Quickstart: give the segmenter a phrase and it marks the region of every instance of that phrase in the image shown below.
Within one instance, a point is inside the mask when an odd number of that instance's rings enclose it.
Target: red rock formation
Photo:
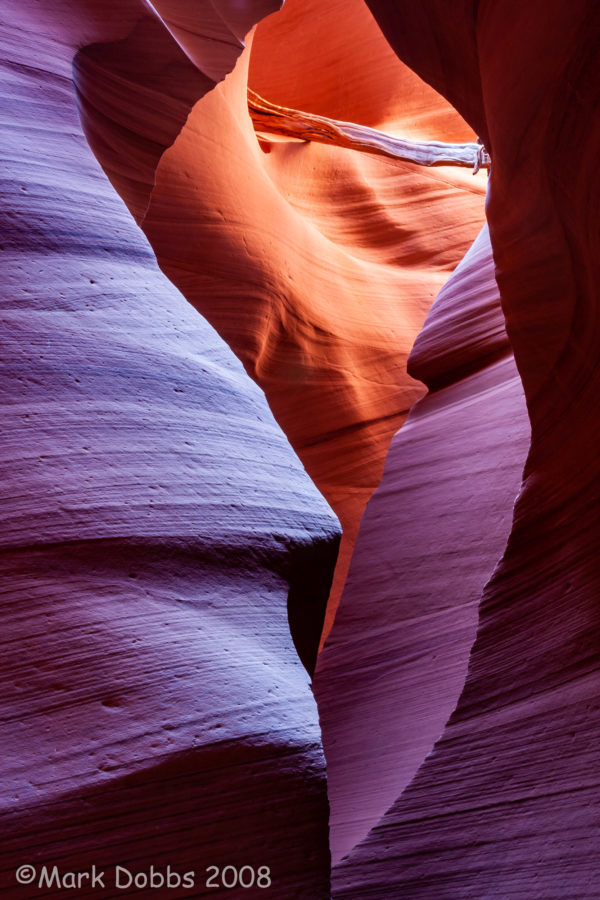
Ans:
[[[454,103],[485,139],[493,160],[487,209],[502,304],[531,419],[531,444],[508,545],[484,593],[465,687],[443,735],[406,790],[337,871],[335,897],[487,898],[526,897],[561,900],[600,897],[600,872],[595,854],[600,830],[595,765],[598,728],[598,599],[596,502],[600,472],[595,448],[597,395],[596,300],[599,281],[597,211],[598,106],[600,10],[590,3],[462,3],[451,6],[430,0],[417,5],[368,0],[399,55]],[[494,460],[515,451],[499,444]]]
[[[406,358],[432,299],[481,226],[484,177],[444,169],[427,173],[412,165],[367,158],[341,149],[307,143],[262,141],[259,147],[246,110],[246,56],[226,82],[198,102],[174,144],[161,158],[152,200],[143,224],[163,270],[224,337],[265,392],[272,409],[311,476],[339,516],[344,536],[328,624],[332,619],[365,502],[380,479],[389,442],[423,389],[405,374]],[[316,111],[325,108],[324,84],[328,86],[331,115],[343,116],[337,85],[355,65],[356,27],[361,29],[363,53],[380,53],[387,59],[385,98],[382,78],[365,78],[355,87],[356,110],[372,110],[367,124],[392,126],[392,119],[383,113],[392,90],[411,99],[399,119],[400,99],[394,107],[395,124],[409,135],[461,140],[474,137],[453,110],[395,59],[362,3],[353,4],[357,18],[348,15],[348,3],[333,5],[324,18],[316,0],[308,4],[289,0],[284,9],[258,27],[252,43],[250,84],[268,98]],[[320,40],[328,51],[316,61],[297,44]],[[437,229],[423,230],[424,209],[436,217]],[[288,81],[280,77],[284,60]],[[295,27],[302,10],[302,29]]]
[[[336,0],[323,5],[315,0],[286,0],[282,11],[265,19],[255,31],[250,69],[250,85],[262,96],[278,104],[364,125],[400,131],[408,136],[419,136],[451,141],[470,140],[474,133],[451,105],[402,62],[387,43],[366,4],[350,0],[346,3]]]
[[[296,461],[256,390],[216,336],[157,271],[151,254],[87,152],[72,98],[71,63],[84,132],[112,183],[149,237],[162,269],[225,338],[258,384],[310,474],[340,516],[346,538],[335,587],[339,592],[364,504],[379,480],[389,441],[423,389],[406,374],[406,358],[431,301],[480,228],[485,176],[428,171],[314,144],[256,139],[245,102],[248,85],[272,102],[417,138],[463,141],[481,133],[494,158],[488,206],[491,240],[509,334],[533,423],[531,451],[510,537],[509,522],[529,438],[523,396],[503,327],[485,232],[443,291],[413,351],[410,371],[432,389],[394,440],[383,481],[366,514],[343,603],[315,677],[329,766],[334,852],[336,897],[532,897],[557,900],[599,897],[593,771],[597,718],[595,518],[598,470],[595,448],[596,137],[598,12],[586,3],[369,2],[404,63],[400,63],[361,3],[288,0],[284,11],[263,23],[243,53],[244,33],[272,4],[159,0],[152,4],[11,0],[3,6],[3,84],[11,125],[3,135],[8,190],[4,203],[7,468],[3,568],[6,577],[7,767],[3,877],[10,897],[14,861],[95,862],[170,863],[179,869],[229,862],[232,844],[257,866],[266,843],[278,880],[269,896],[317,898],[328,894],[323,765],[315,711],[287,626],[308,666],[314,656],[320,597],[304,623],[307,598],[322,591],[336,524]],[[407,64],[445,95],[470,125],[407,68]]]

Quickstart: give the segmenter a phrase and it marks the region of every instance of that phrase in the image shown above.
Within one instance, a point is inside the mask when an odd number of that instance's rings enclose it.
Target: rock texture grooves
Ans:
[[[115,116],[100,133],[129,202],[141,211],[151,182],[153,161],[180,125],[185,108],[206,84],[199,75],[178,98],[175,74],[191,70],[166,32],[164,42],[135,4],[4,3],[2,13],[2,368],[1,372],[3,493],[0,566],[2,578],[2,783],[1,897],[64,896],[64,891],[15,886],[15,867],[24,863],[58,865],[63,872],[124,865],[136,873],[154,867],[197,872],[195,896],[203,896],[206,865],[271,866],[274,898],[328,898],[329,860],[324,764],[315,703],[290,635],[287,616],[321,598],[330,578],[338,531],[336,520],[302,468],[259,391],[225,344],[159,271],[151,250],[93,158],[82,134],[71,78],[72,56],[82,44],[110,43],[131,50],[150,37],[133,83],[124,51],[104,94],[86,71],[85,104],[97,101],[94,121]],[[294,636],[305,659],[313,657],[324,611],[321,606]],[[152,107],[165,128],[147,145],[140,139]],[[118,168],[117,147],[139,151],[139,167]],[[78,897],[113,897],[110,881],[105,891],[83,886]],[[89,67],[106,65],[93,49],[86,58]],[[315,584],[302,570],[311,558]],[[191,891],[169,890],[168,897],[189,896]],[[248,896],[238,888],[227,896]]]
[[[310,679],[339,532],[327,499],[343,526],[344,540],[328,617],[330,627],[365,503],[384,476],[366,512],[337,618],[316,667],[314,681],[328,762],[334,900],[598,900],[600,891],[597,741],[600,733],[598,618],[598,366],[600,7],[588,0],[367,1],[390,43],[360,0],[294,0],[246,34],[277,2],[170,0],[5,0],[0,15],[2,114],[2,371],[4,499],[1,537],[3,706],[1,896],[31,898],[13,879],[17,863],[195,870],[195,897],[212,893],[202,879],[207,865],[268,865],[276,900],[325,900],[330,893],[324,758]],[[493,159],[483,232],[485,175],[394,161],[339,147],[257,135],[248,112],[248,88],[277,106],[419,142],[470,143],[480,134]]]
[[[484,139],[493,157],[487,213],[507,329],[522,380],[531,422],[531,445],[506,549],[484,593],[464,690],[443,735],[404,793],[336,872],[335,898],[409,897],[413,900],[500,900],[528,897],[538,900],[597,900],[600,892],[597,741],[600,732],[598,618],[598,505],[600,475],[597,451],[599,377],[597,323],[600,248],[598,244],[599,70],[600,8],[588,2],[466,2],[450,5],[433,1],[402,4],[368,0],[398,54],[451,100]],[[499,440],[493,459],[513,457],[514,447]]]
[[[463,687],[469,653],[476,632],[479,596],[506,544],[529,438],[524,398],[503,325],[487,227],[439,294],[411,353],[409,370],[430,385],[430,393],[412,409],[402,430],[393,439],[381,484],[367,506],[336,621],[319,660],[315,683],[327,760],[333,860],[335,864],[362,840],[409,783],[441,733]],[[349,863],[342,863],[333,885],[345,887]],[[377,757],[377,766],[366,766],[364,760]],[[346,896],[354,896],[353,882]]]
[[[434,296],[482,226],[485,177],[447,168],[424,171],[409,163],[392,162],[339,148],[293,141],[258,141],[247,110],[247,85],[278,103],[319,113],[327,106],[330,117],[345,117],[339,84],[360,64],[363,74],[355,81],[352,104],[361,124],[399,129],[412,139],[435,136],[447,141],[472,141],[474,136],[451,107],[397,61],[362,2],[339,0],[325,8],[316,0],[288,0],[282,11],[260,23],[232,75],[195,105],[175,142],[161,158],[152,197],[143,225],[163,270],[224,337],[265,392],[273,412],[312,477],[338,515],[345,532],[329,618],[330,624],[364,505],[380,479],[389,442],[423,388],[405,373],[408,353]],[[435,228],[422,228],[425,212],[435,218]],[[406,100],[393,106],[388,98],[398,90]],[[317,40],[324,51],[319,56],[306,52]],[[366,60],[380,58],[382,69],[374,72]]]

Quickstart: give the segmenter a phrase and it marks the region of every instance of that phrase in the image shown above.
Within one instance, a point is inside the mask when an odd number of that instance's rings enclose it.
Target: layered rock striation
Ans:
[[[338,869],[334,895],[340,898],[406,896],[413,898],[596,898],[600,892],[599,872],[594,853],[600,827],[593,749],[598,725],[597,585],[595,503],[598,490],[598,466],[595,453],[597,374],[595,339],[598,278],[597,181],[598,40],[600,21],[597,9],[588,3],[509,4],[465,2],[451,8],[435,2],[397,5],[378,0],[368,2],[400,57],[449,98],[483,138],[492,156],[487,215],[502,306],[531,421],[531,441],[507,546],[482,596],[475,643],[471,650],[465,686],[441,738],[404,792]],[[500,440],[494,458],[509,458],[516,448]]]
[[[335,889],[343,896],[354,896],[353,865],[372,850],[363,850],[378,832],[380,820],[412,780],[442,732],[462,690],[477,626],[480,595],[505,548],[529,442],[529,427],[522,388],[504,328],[487,226],[439,294],[409,357],[409,370],[429,385],[430,393],[413,407],[403,428],[392,441],[382,482],[367,505],[336,620],[318,662],[315,685],[327,758]],[[387,855],[382,854],[377,873],[372,881],[385,880]],[[377,766],[364,765],[377,757]],[[387,843],[386,853],[393,852],[393,844]]]
[[[1,85],[6,123],[2,132],[2,311],[3,359],[0,386],[3,414],[2,595],[2,897],[28,897],[49,891],[15,883],[17,865],[57,866],[61,872],[106,870],[105,891],[85,882],[77,896],[115,896],[114,865],[134,872],[195,872],[195,897],[208,894],[206,866],[270,867],[273,897],[329,897],[329,860],[325,772],[316,708],[299,654],[313,667],[339,536],[337,520],[307,476],[258,389],[219,336],[161,273],[149,246],[91,154],[83,136],[70,69],[79,46],[116,42],[112,90],[101,96],[90,71],[105,60],[89,50],[84,104],[103,101],[105,113],[124,119],[94,136],[110,145],[111,176],[139,215],[153,181],[153,165],[207,81],[188,65],[176,44],[132,4],[21,4],[3,5]],[[141,137],[152,111],[162,128],[146,146]],[[127,99],[124,86],[143,47],[138,80]],[[168,896],[189,896],[189,889],[169,889]]]
[[[357,63],[354,53],[384,59],[387,81],[367,69],[354,84],[352,100],[362,124],[406,130],[407,136],[467,141],[473,134],[451,107],[397,61],[363,3],[336,3],[325,12],[319,3],[288,0],[283,10],[261,23],[231,77],[196,104],[175,142],[161,158],[152,197],[143,225],[163,270],[223,336],[264,391],[274,413],[308,471],[340,519],[344,534],[327,626],[331,623],[364,505],[380,479],[389,441],[424,388],[406,373],[406,358],[435,294],[477,234],[483,220],[485,177],[443,168],[430,173],[412,164],[376,159],[335,147],[256,136],[247,109],[247,86],[268,100],[340,118],[345,116],[339,86]],[[396,93],[408,99],[402,114],[397,100],[392,121],[388,98]],[[317,42],[327,50],[316,57],[306,49]],[[435,228],[423,229],[423,216],[435,216]]]
[[[474,3],[292,0],[245,35],[279,3],[175,0],[64,3],[6,0],[0,18],[3,108],[2,299],[5,504],[2,537],[4,706],[2,896],[31,896],[14,882],[15,865],[171,867],[197,873],[196,897],[212,892],[202,881],[207,865],[268,866],[273,873],[272,897],[316,899],[330,895],[324,748],[327,759],[334,897],[597,899],[600,889],[594,851],[599,832],[593,753],[598,729],[596,458],[598,228],[596,199],[599,12],[588,2]],[[303,110],[312,119],[387,132],[393,141],[470,143],[480,134],[492,159],[484,229],[486,175],[436,169],[256,130],[248,111],[248,91],[272,109]],[[321,727],[310,686],[339,537],[338,521],[343,538],[314,684]]]

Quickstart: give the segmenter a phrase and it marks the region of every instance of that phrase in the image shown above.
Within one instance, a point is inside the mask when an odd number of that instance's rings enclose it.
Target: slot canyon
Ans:
[[[586,0],[201,0],[4,0],[0,3],[2,446],[2,674],[0,895],[4,898],[266,898],[278,900],[600,900],[600,579],[599,552],[600,305],[600,5]]]

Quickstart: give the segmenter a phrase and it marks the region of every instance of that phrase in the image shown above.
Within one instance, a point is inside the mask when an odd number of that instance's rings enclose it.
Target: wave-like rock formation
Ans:
[[[16,885],[15,868],[23,864],[57,866],[61,872],[105,869],[106,890],[85,883],[77,896],[116,896],[111,867],[119,864],[136,873],[155,869],[196,872],[195,890],[134,890],[135,896],[205,896],[206,866],[269,866],[273,881],[269,897],[329,897],[329,858],[324,764],[315,702],[293,641],[310,668],[314,663],[338,538],[337,522],[275,422],[262,393],[209,324],[199,316],[158,269],[154,255],[85,144],[70,73],[73,55],[82,44],[93,45],[87,56],[86,103],[102,101],[109,126],[94,133],[115,165],[110,174],[139,213],[153,181],[152,166],[206,84],[165,31],[132,4],[17,3],[3,5],[1,88],[7,123],[2,130],[2,531],[2,802],[1,893],[3,897],[64,896],[68,889]],[[105,61],[96,48],[111,41],[116,48],[110,90],[99,92],[90,72]],[[123,146],[132,152],[127,168],[118,166]]]
[[[434,295],[481,226],[484,181],[444,170],[427,176],[413,166],[366,159],[362,155],[306,143],[257,140],[246,106],[247,76],[270,96],[285,97],[290,83],[302,85],[311,110],[327,78],[330,114],[340,113],[337,85],[354,63],[355,48],[386,61],[380,73],[357,82],[355,102],[370,113],[361,115],[366,124],[402,128],[415,139],[436,136],[452,141],[473,140],[473,134],[451,107],[403,66],[393,54],[362,1],[353,1],[348,33],[339,30],[343,3],[324,14],[317,0],[302,4],[289,0],[284,10],[258,26],[252,45],[225,84],[210,92],[218,73],[200,62],[195,32],[188,37],[156,3],[178,42],[155,20],[146,19],[121,41],[89,44],[76,55],[74,77],[86,136],[103,168],[150,239],[162,269],[225,338],[264,391],[279,423],[343,525],[343,539],[326,627],[331,624],[365,503],[380,479],[389,442],[423,388],[406,374],[406,358]],[[388,87],[408,100],[393,122],[382,97],[384,73]],[[298,40],[322,40],[324,30],[328,52],[318,61],[299,52]],[[424,234],[421,224],[422,208],[435,208],[436,228]]]
[[[407,137],[434,136],[447,140],[473,140],[473,134],[446,102],[420,82],[392,53],[362,2],[332,4],[326,12],[318,1],[288,0],[283,10],[257,26],[252,43],[229,78],[195,105],[176,141],[160,159],[152,198],[143,225],[163,270],[224,337],[265,392],[272,410],[311,476],[341,520],[344,536],[327,624],[329,628],[365,502],[379,482],[390,440],[423,388],[405,373],[407,356],[433,298],[482,225],[485,177],[445,168],[429,172],[408,163],[392,162],[309,142],[257,140],[247,109],[247,85],[268,99],[318,113],[324,82],[328,85],[330,116],[340,117],[339,83],[353,67],[359,47],[366,74],[355,86],[355,104],[370,111],[363,124],[404,129]],[[373,79],[365,64],[368,56],[385,59],[386,90],[411,98],[394,122],[383,113],[381,72]],[[328,49],[318,59],[297,44],[309,41]],[[423,229],[424,209],[435,217],[435,228]]]
[[[559,900],[600,897],[600,872],[595,853],[600,831],[595,753],[598,730],[598,601],[596,504],[599,475],[595,445],[598,384],[596,326],[598,268],[597,190],[600,10],[594,4],[553,1],[544,5],[511,3],[403,4],[368,0],[399,56],[450,99],[484,139],[492,157],[487,215],[503,311],[531,422],[531,442],[508,543],[484,592],[464,690],[442,736],[409,785],[336,871],[334,896],[341,898],[531,898]],[[505,359],[487,367],[491,394],[478,408],[476,393],[468,392],[475,423],[485,415],[490,454],[488,511],[458,534],[457,577],[465,579],[462,563],[477,545],[476,533],[491,526],[496,490],[516,479],[515,461],[524,448],[523,413],[514,368]],[[458,502],[468,506],[477,487],[468,464]],[[416,349],[415,365],[427,378],[432,343],[421,361]],[[349,688],[359,691],[371,672],[358,670]],[[434,394],[415,409],[414,434],[418,435],[419,413],[436,400]],[[383,658],[376,661],[381,675],[386,675],[385,639],[377,635]],[[472,434],[460,451],[466,461],[479,440]],[[344,616],[360,619],[359,604],[353,603]],[[440,582],[431,581],[430,591],[440,599]],[[467,569],[473,574],[481,562],[473,558]],[[469,583],[463,581],[462,599],[469,598]],[[386,691],[388,677],[381,678],[377,690]],[[411,440],[404,430],[397,443]]]
[[[61,896],[60,886],[18,885],[16,865],[57,865],[62,872],[121,866],[194,871],[194,887],[129,889],[138,896],[205,896],[207,866],[269,867],[271,898],[419,900],[599,900],[596,746],[598,734],[596,457],[598,236],[597,189],[600,9],[586,0],[417,2],[382,0],[277,0],[5,0],[0,15],[2,146],[3,523],[0,562],[3,578],[2,897]],[[491,155],[491,175],[423,166],[361,150],[452,144],[487,160],[474,142],[478,134]],[[103,893],[88,883],[78,896],[115,896],[112,874]],[[265,114],[289,120],[274,135]],[[232,900],[252,893],[240,885],[226,891]],[[343,537],[325,618],[341,525]]]
[[[393,438],[381,484],[367,505],[338,614],[319,661],[315,681],[327,760],[333,863],[337,862],[364,838],[409,783],[443,729],[462,689],[477,622],[479,596],[505,546],[530,436],[523,394],[503,325],[488,233],[486,227],[436,300],[409,360],[410,371],[430,386],[429,394],[415,405],[401,431]],[[364,765],[370,758],[377,758],[377,766]]]

